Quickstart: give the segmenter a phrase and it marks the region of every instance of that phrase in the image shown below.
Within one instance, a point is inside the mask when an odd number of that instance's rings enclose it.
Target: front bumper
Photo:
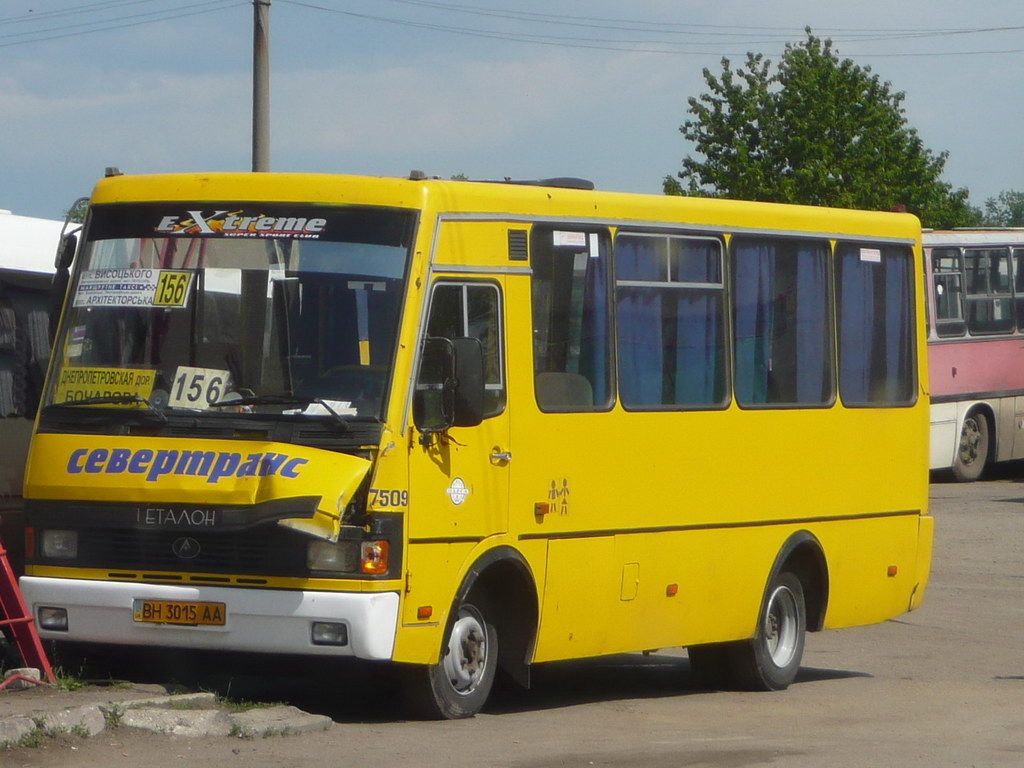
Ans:
[[[20,581],[21,589],[32,615],[37,616],[40,606],[66,608],[68,615],[68,632],[39,629],[40,638],[69,641],[200,649],[352,657],[371,660],[389,660],[393,653],[399,608],[399,595],[395,592],[367,593],[346,593],[124,583],[24,576]],[[138,599],[225,603],[227,620],[224,626],[184,626],[135,622],[132,602]],[[343,646],[313,645],[311,631],[313,622],[345,623],[349,642]]]

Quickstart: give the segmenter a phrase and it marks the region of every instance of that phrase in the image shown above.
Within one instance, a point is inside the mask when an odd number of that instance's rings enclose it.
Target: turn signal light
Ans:
[[[362,542],[361,547],[360,568],[362,573],[375,575],[388,573],[389,542],[384,540]]]

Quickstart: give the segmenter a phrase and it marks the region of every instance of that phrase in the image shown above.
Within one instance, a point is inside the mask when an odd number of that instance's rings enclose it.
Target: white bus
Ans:
[[[63,221],[16,215],[9,210],[0,209],[0,443],[3,447],[0,457],[0,538],[17,573],[20,568],[23,545],[22,487],[27,451],[50,351],[50,287],[54,272],[55,257],[65,226]]]

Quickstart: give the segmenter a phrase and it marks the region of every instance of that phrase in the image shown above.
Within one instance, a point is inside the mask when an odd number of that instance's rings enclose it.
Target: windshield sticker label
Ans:
[[[168,406],[204,410],[224,399],[231,386],[231,373],[226,370],[179,366],[175,373],[168,402]]]
[[[860,248],[860,259],[862,262],[875,263],[881,263],[881,253],[880,249],[868,248]]]
[[[557,230],[553,232],[553,245],[557,247],[562,246],[575,247],[582,248],[587,246],[587,237],[585,232],[579,232],[559,231]]]
[[[69,358],[79,358],[83,355],[86,331],[86,326],[80,325],[71,328],[69,332],[66,353]]]
[[[156,232],[169,235],[267,238],[279,237],[309,239],[318,238],[327,229],[327,219],[318,217],[284,216],[270,216],[263,213],[254,214],[240,210],[236,211],[218,210],[207,212],[200,210],[190,210],[181,215],[164,216],[156,228]]]
[[[193,272],[184,270],[138,269],[85,270],[81,276],[73,300],[73,307],[159,307],[184,308],[187,304]]]
[[[71,452],[66,467],[68,475],[89,474],[129,474],[143,476],[146,482],[155,482],[163,475],[206,477],[206,483],[216,483],[225,478],[264,477],[278,476],[292,479],[300,477],[300,469],[310,459],[272,452],[245,453],[224,451],[132,449],[127,448],[78,448]]]
[[[150,370],[108,368],[74,367],[70,366],[61,370],[57,381],[54,400],[55,403],[78,401],[96,397],[136,396],[148,400],[153,388],[157,371]]]
[[[161,307],[186,307],[193,273],[189,271],[165,270],[160,270],[153,302],[154,306]]]

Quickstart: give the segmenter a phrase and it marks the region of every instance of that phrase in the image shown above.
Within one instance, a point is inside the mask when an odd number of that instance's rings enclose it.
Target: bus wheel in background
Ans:
[[[732,649],[733,669],[736,685],[743,690],[784,690],[794,680],[799,668],[805,643],[806,617],[804,594],[800,580],[792,573],[784,571],[777,574],[769,585],[755,635],[752,639],[735,644]]]
[[[958,449],[955,455],[952,470],[954,478],[960,482],[969,482],[977,480],[983,472],[987,462],[989,450],[989,427],[988,420],[984,413],[976,410],[968,414],[964,421],[961,433]]]
[[[454,608],[455,616],[444,644],[438,664],[412,669],[406,681],[408,700],[416,715],[431,719],[455,719],[472,717],[484,706],[494,682],[497,662],[498,642],[497,633],[489,618],[489,608],[482,596],[471,594]]]

